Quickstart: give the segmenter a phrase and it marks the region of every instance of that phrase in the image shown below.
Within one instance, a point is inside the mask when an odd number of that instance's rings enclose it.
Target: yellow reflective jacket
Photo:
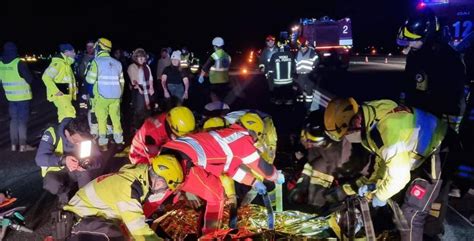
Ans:
[[[143,164],[138,165],[126,165],[121,168],[119,172],[106,175],[97,178],[79,190],[76,194],[64,208],[64,210],[72,212],[81,217],[92,216],[102,217],[108,220],[116,221],[118,223],[123,222],[132,236],[134,240],[140,241],[144,240],[149,241],[161,240],[145,221],[142,205],[148,196],[150,188],[150,183],[148,173],[149,165]]]
[[[73,64],[74,60],[68,57],[61,53],[61,55],[52,58],[51,64],[49,66],[42,75],[42,79],[47,89],[47,97],[48,101],[54,101],[57,94],[60,90],[56,84],[61,84],[68,85],[69,93],[62,93],[65,95],[71,95],[73,99],[75,99],[77,90],[75,77],[71,65]]]
[[[369,180],[373,181],[377,181],[377,189],[374,194],[381,200],[386,200],[402,190],[410,180],[410,171],[420,166],[427,157],[434,153],[441,143],[447,130],[446,124],[434,116],[426,112],[417,109],[400,106],[396,103],[390,100],[378,100],[364,103],[362,106],[364,121],[364,127],[362,133],[362,145],[372,153],[377,155],[375,169]]]

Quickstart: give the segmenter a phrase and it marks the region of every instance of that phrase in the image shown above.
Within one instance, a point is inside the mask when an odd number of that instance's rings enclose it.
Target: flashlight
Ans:
[[[80,143],[79,150],[79,160],[80,166],[86,169],[89,167],[90,167],[89,159],[91,155],[92,143],[92,141],[90,140],[85,140]]]

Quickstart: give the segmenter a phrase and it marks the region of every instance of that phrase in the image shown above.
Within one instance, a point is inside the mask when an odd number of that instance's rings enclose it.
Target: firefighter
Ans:
[[[63,209],[66,211],[74,213],[80,220],[72,229],[70,240],[96,240],[93,238],[105,237],[109,240],[126,240],[120,226],[120,222],[124,224],[128,232],[133,240],[144,240],[148,241],[157,240],[161,240],[145,221],[145,217],[142,205],[146,200],[159,200],[164,199],[166,193],[175,191],[183,184],[184,176],[183,169],[178,161],[174,157],[166,155],[156,157],[152,160],[151,165],[145,164],[139,164],[135,165],[129,164],[121,168],[119,172],[105,175],[97,178],[79,190]],[[195,169],[191,167],[191,172]]]
[[[400,95],[402,103],[427,111],[446,121],[452,129],[458,132],[459,128],[466,105],[465,100],[464,87],[467,83],[467,78],[464,65],[459,54],[448,44],[441,40],[441,34],[439,22],[432,10],[426,7],[418,7],[400,28],[397,41],[399,45],[406,46],[405,52],[408,51],[406,62],[405,71],[406,76],[401,95]]]
[[[401,106],[390,100],[379,100],[366,102],[360,106],[353,98],[335,99],[330,101],[324,115],[324,121],[326,132],[333,140],[340,141],[344,138],[353,143],[361,143],[368,151],[376,156],[375,170],[368,179],[368,183],[359,188],[358,195],[372,197],[372,207],[385,206],[388,200],[401,191],[406,189],[404,202],[402,206],[402,211],[408,223],[408,229],[400,230],[402,240],[423,240],[423,232],[425,221],[431,210],[433,202],[438,196],[442,182],[440,178],[441,168],[439,149],[448,128],[446,123],[433,115],[420,109]],[[375,191],[370,187],[375,184]]]
[[[269,88],[270,92],[273,92],[273,83],[267,74],[268,74],[269,70],[270,61],[273,54],[277,52],[278,52],[278,48],[275,46],[276,40],[276,38],[272,35],[268,35],[265,40],[266,42],[266,46],[262,52],[259,58],[259,68],[262,73],[264,73],[268,81]]]
[[[124,78],[121,63],[110,56],[110,52],[112,47],[112,42],[105,38],[99,38],[96,43],[96,56],[90,65],[86,75],[86,80],[89,84],[93,84],[94,101],[93,106],[98,124],[98,135],[99,133],[98,143],[102,151],[107,150],[108,141],[107,134],[107,120],[109,116],[112,122],[113,130],[113,138],[116,144],[121,145],[123,144],[123,133],[120,115],[120,104],[124,86]]]
[[[318,110],[309,114],[301,131],[300,139],[301,143],[307,151],[307,162],[304,167],[301,177],[298,179],[296,188],[292,190],[289,196],[289,200],[295,203],[306,203],[319,209],[329,203],[339,202],[349,195],[354,195],[358,188],[357,184],[362,185],[355,181],[368,170],[364,170],[368,159],[365,151],[357,144],[353,145],[345,139],[340,142],[333,141],[325,134],[324,123],[324,111]],[[340,187],[337,183],[341,184]]]
[[[257,149],[261,158],[269,164],[273,164],[276,156],[277,140],[277,133],[273,121],[272,117],[266,113],[256,110],[243,109],[245,110],[242,110],[231,112],[224,116],[226,123],[233,124],[240,122],[242,118],[250,117],[254,122],[258,123],[262,123],[263,127],[263,133],[260,138],[259,137],[254,145]],[[258,190],[255,188],[250,189],[242,199],[241,205],[250,204],[254,200],[258,193]],[[276,200],[276,194],[273,186],[269,186],[269,196],[271,200],[273,205],[275,205],[274,201]],[[229,184],[225,188],[226,193],[235,193],[235,190],[233,189],[234,185]],[[263,181],[264,178],[257,173],[253,172],[253,173],[259,180]],[[226,183],[234,183],[230,181],[226,181]]]
[[[313,99],[313,91],[320,83],[316,83],[315,74],[316,69],[319,63],[319,59],[318,55],[314,49],[310,47],[308,42],[306,38],[301,35],[297,40],[297,44],[299,49],[295,58],[297,79],[296,78],[296,83],[298,84],[301,94],[299,98],[300,101],[305,103],[305,107],[309,112]]]
[[[58,121],[59,123],[65,118],[72,118],[76,117],[76,111],[72,103],[76,98],[77,90],[75,76],[71,65],[73,64],[76,53],[72,45],[67,43],[59,45],[60,54],[52,58],[51,64],[49,66],[42,75],[42,79],[47,89],[47,97],[48,101],[53,102],[57,109]]]
[[[293,104],[293,92],[292,88],[293,84],[292,74],[293,74],[295,68],[292,55],[290,52],[285,50],[285,43],[280,41],[278,44],[278,48],[277,52],[273,53],[267,66],[268,72],[268,78],[272,82],[275,104],[279,105],[285,102],[285,104],[289,105]]]
[[[95,144],[91,140],[90,132],[88,124],[85,119],[75,118],[66,118],[58,125],[49,127],[44,133],[42,137],[36,154],[35,161],[38,166],[41,167],[41,173],[43,177],[43,188],[53,194],[58,196],[60,205],[66,204],[69,199],[69,192],[75,188],[75,185],[82,187],[99,175],[102,162],[100,152]],[[85,156],[81,158],[81,151],[84,153],[88,150],[81,150],[84,141],[89,141],[92,143],[90,151],[90,156]]]
[[[252,114],[246,117],[252,116],[256,122],[262,121],[264,126],[263,133],[259,139],[257,137],[256,146],[260,153],[263,159],[272,164],[276,155],[277,139],[278,141],[276,129],[274,125],[272,117],[268,114],[257,110],[244,109],[244,110],[235,111],[229,113],[224,116],[226,123],[230,124],[234,124],[239,122],[243,116],[247,114]]]
[[[231,62],[231,58],[223,49],[224,44],[224,40],[220,37],[216,37],[212,40],[212,44],[214,48],[214,52],[206,62],[203,66],[200,76],[198,80],[201,85],[204,81],[204,77],[207,73],[209,76],[209,81],[211,85],[211,92],[217,94],[221,100],[224,100],[230,90],[229,69]]]
[[[266,193],[266,186],[254,176],[254,172],[270,182],[284,183],[284,176],[277,171],[274,166],[261,159],[258,150],[254,145],[257,139],[263,135],[263,123],[256,114],[250,113],[241,117],[238,124],[234,124],[227,128],[214,131],[197,133],[178,138],[165,144],[162,149],[162,153],[171,153],[179,159],[183,161],[191,161],[194,166],[200,167],[205,171],[202,174],[198,173],[199,179],[193,180],[189,177],[192,173],[185,175],[189,178],[183,185],[182,190],[193,193],[207,201],[203,229],[204,234],[211,232],[219,228],[222,217],[224,205],[224,190],[221,183],[220,177],[224,175],[230,177],[235,181],[242,184],[255,187],[260,194]],[[201,177],[213,177],[208,180]],[[236,203],[236,197],[228,197],[234,200]]]
[[[129,159],[132,164],[148,164],[151,157],[153,157],[157,155],[163,144],[177,137],[180,137],[192,132],[195,130],[195,119],[193,113],[186,107],[180,106],[172,109],[168,112],[164,113],[148,118],[137,132],[133,138],[130,150]]]

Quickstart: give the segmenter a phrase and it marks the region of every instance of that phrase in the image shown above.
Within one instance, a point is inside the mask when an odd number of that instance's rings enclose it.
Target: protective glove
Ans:
[[[367,184],[369,185],[364,185],[359,188],[358,191],[358,195],[361,197],[363,197],[368,193],[374,190],[375,190],[375,184]]]
[[[285,178],[284,174],[280,171],[278,171],[278,175],[277,177],[276,184],[283,184],[285,182]]]
[[[201,76],[199,76],[198,81],[201,85],[204,81],[204,78],[201,74]]]
[[[386,205],[387,203],[387,201],[383,201],[379,199],[375,194],[372,200],[372,205],[374,208],[377,207],[382,207]]]
[[[267,192],[266,187],[263,182],[259,181],[255,181],[254,185],[253,185],[257,192],[261,195],[263,195]]]

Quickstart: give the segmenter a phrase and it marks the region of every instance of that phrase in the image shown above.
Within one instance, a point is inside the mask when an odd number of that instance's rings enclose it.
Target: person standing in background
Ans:
[[[139,129],[145,119],[152,108],[152,97],[154,94],[153,78],[150,67],[146,64],[147,62],[147,54],[144,49],[140,48],[134,50],[132,57],[133,63],[129,65],[127,72],[132,84],[133,91],[136,92],[133,94],[134,120],[134,128]]]
[[[18,56],[17,46],[12,42],[6,42],[3,47],[3,54],[0,63],[0,81],[4,89],[6,97],[9,103],[10,127],[10,131],[11,151],[17,151],[19,146],[19,151],[22,152],[35,150],[36,148],[27,145],[27,125],[29,117],[29,109],[30,101],[32,98],[31,85],[33,81],[33,77],[27,65],[23,62],[21,62]]]

